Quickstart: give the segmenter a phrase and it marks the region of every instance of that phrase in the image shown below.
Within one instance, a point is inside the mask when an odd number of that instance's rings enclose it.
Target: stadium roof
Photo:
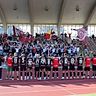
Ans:
[[[43,24],[48,23],[60,25],[61,24],[86,24],[84,25],[92,24],[96,24],[96,0],[0,0],[0,15],[1,19],[0,22],[4,24],[13,23],[24,23],[39,24]]]

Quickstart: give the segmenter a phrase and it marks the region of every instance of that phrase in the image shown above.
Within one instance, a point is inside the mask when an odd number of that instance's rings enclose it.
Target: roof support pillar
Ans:
[[[31,34],[34,35],[34,25],[32,15],[31,5],[32,7],[31,3],[32,1],[31,0],[27,0],[27,3],[29,16],[31,28]]]
[[[96,1],[95,1],[90,9],[88,13],[88,15],[85,21],[84,26],[84,27],[88,26],[93,17],[96,10]]]
[[[60,0],[61,3],[60,6],[58,15],[57,26],[58,35],[60,35],[60,27],[61,25],[64,12],[64,11],[66,0]]]
[[[7,27],[6,18],[3,10],[0,4],[0,17],[3,25],[4,31],[4,33],[7,33]]]

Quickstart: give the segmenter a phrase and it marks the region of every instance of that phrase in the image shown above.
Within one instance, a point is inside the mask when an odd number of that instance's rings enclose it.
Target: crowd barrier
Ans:
[[[65,80],[70,79],[68,80],[73,79],[95,79],[96,77],[96,71],[90,70],[91,71],[80,70],[74,69],[76,70],[62,70],[61,66],[60,68],[59,66],[58,71],[53,71],[53,67],[51,67],[51,71],[45,71],[43,70],[38,72],[37,70],[36,72],[34,66],[31,70],[29,69],[25,71],[21,71],[19,68],[19,71],[11,71],[11,73],[8,73],[10,72],[5,69],[2,69],[2,80],[11,80],[9,79],[14,80],[34,80],[32,81],[37,80],[53,80],[58,79],[59,80],[64,79]]]

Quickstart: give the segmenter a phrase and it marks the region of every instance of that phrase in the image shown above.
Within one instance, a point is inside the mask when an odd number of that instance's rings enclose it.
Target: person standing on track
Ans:
[[[19,71],[19,58],[16,52],[13,57],[13,71]]]
[[[40,56],[38,55],[36,56],[35,54],[34,61],[35,65],[34,63],[35,71],[34,69],[35,73],[35,77],[37,78],[38,77],[39,78],[40,64]]]
[[[26,65],[28,73],[26,74],[28,78],[27,79],[30,78],[31,78],[32,74],[33,61],[33,58],[31,53],[29,53],[29,55],[27,57],[26,61]],[[28,76],[29,76],[30,77],[28,77]]]
[[[84,70],[86,71],[90,71],[91,58],[88,56],[86,56],[85,61],[85,66]]]
[[[27,56],[27,60],[26,64],[28,69],[31,70],[33,65],[33,58],[31,53]]]
[[[63,58],[63,55],[60,60],[62,65],[62,70],[68,70],[68,58],[66,54],[65,53]]]
[[[41,73],[40,71],[41,75],[41,76],[44,75],[45,78],[46,74],[46,68],[47,60],[43,53],[42,52],[42,56],[40,58],[40,69]],[[42,74],[42,73],[43,73],[43,74]]]
[[[72,56],[69,58],[69,70],[75,70],[76,58]]]
[[[53,71],[55,71],[58,78],[58,74],[57,70],[58,72],[58,68],[60,65],[60,57],[57,57],[56,53],[54,56],[56,56],[52,58],[52,61]],[[53,76],[54,78],[54,73]]]
[[[66,71],[68,70],[68,58],[66,54],[65,53],[63,58],[63,55],[60,60],[61,62],[63,74],[62,80],[64,78],[65,72]],[[68,75],[67,74],[67,76],[68,76]]]
[[[14,53],[13,60],[13,64],[12,69],[13,67],[14,74],[14,76],[16,72],[17,76],[19,75],[18,71],[19,73],[19,58],[17,54],[18,53]]]
[[[12,69],[13,63],[12,54],[10,53],[7,59],[8,71],[8,78],[10,78],[11,80],[12,76]]]
[[[26,58],[25,53],[21,53],[21,56],[19,57],[20,63],[19,61],[20,65],[20,71],[21,71],[20,75],[24,76],[23,77],[24,80],[26,68]]]
[[[2,55],[0,55],[0,68],[2,65],[2,64],[4,61],[4,59]],[[0,69],[0,79],[2,79],[2,69],[1,67]]]
[[[49,77],[51,69],[51,65],[52,59],[51,57],[47,57],[47,60],[46,69],[48,76]]]
[[[92,70],[95,71],[96,71],[96,55],[94,55],[94,57],[92,59]]]
[[[83,70],[84,60],[84,56],[83,58],[82,54],[78,57],[77,58],[77,70]]]

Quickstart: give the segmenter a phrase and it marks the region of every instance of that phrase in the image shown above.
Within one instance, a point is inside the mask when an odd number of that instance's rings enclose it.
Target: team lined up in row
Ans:
[[[28,56],[25,56],[25,54],[23,54],[20,56],[15,55],[13,56],[9,55],[6,60],[6,62],[9,68],[12,68],[14,70],[18,70],[19,66],[21,70],[26,70],[26,68],[27,68],[31,69],[34,65],[36,71],[39,71],[39,69],[45,69],[49,71],[51,70],[51,67],[52,65],[54,70],[58,70],[58,67],[61,66],[62,66],[62,70],[69,70],[67,69],[71,70],[75,70],[75,67],[76,65],[78,70],[83,70],[83,66],[85,69],[86,70],[90,70],[90,66],[92,63],[93,68],[92,66],[93,70],[96,70],[96,57],[94,57],[91,59],[90,57],[86,57],[84,58],[83,56],[75,57],[65,57],[67,56],[61,57],[55,57],[57,56],[51,57],[45,57],[42,53],[42,56],[39,56],[33,57],[29,54]]]

